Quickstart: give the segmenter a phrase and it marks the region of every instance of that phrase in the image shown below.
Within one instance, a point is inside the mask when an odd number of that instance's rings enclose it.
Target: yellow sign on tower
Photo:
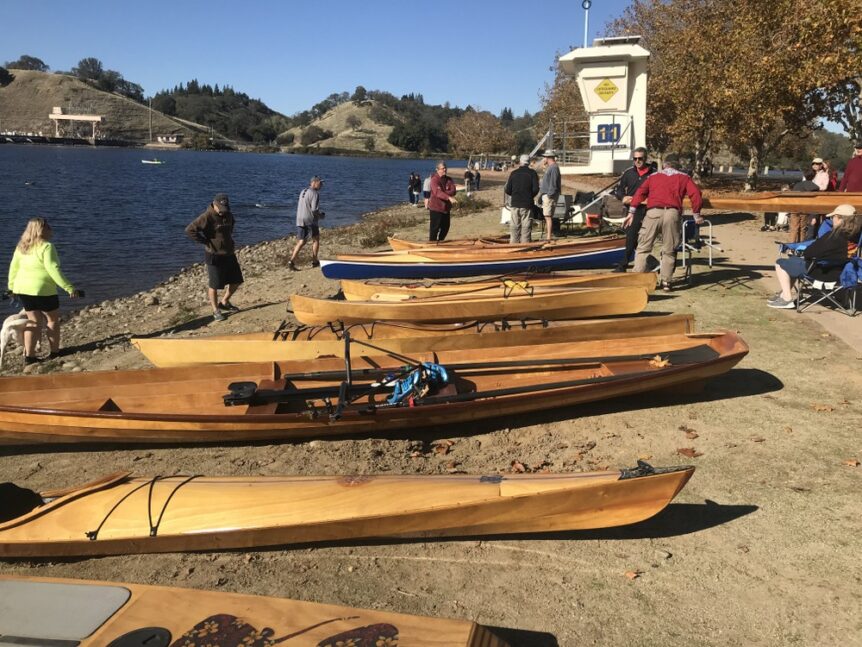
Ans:
[[[594,89],[595,93],[605,102],[609,101],[620,89],[609,79],[605,78]]]

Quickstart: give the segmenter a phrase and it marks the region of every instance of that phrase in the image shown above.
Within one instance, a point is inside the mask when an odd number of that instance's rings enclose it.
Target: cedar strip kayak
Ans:
[[[435,252],[460,254],[481,253],[496,253],[519,252],[527,250],[551,250],[576,247],[600,242],[621,239],[618,234],[599,236],[586,236],[554,239],[550,241],[540,240],[524,243],[509,243],[508,238],[502,239],[487,238],[467,239],[456,239],[436,242],[422,241],[409,241],[390,237],[388,240],[392,251],[372,252],[379,255],[400,253],[421,254],[428,252]]]
[[[579,341],[692,333],[694,325],[692,315],[671,315],[549,322],[535,320],[431,326],[425,327],[378,322],[370,324],[352,324],[344,328],[326,327],[310,335],[306,331],[292,330],[207,337],[173,338],[132,338],[131,343],[141,351],[154,366],[165,367],[221,363],[305,360],[323,357],[344,357],[343,330],[349,330],[352,341],[350,355],[407,355],[418,352],[488,348]],[[401,336],[406,332],[417,336]]]
[[[586,473],[472,476],[468,475],[207,477],[201,476],[133,477],[123,472],[59,494],[38,493],[22,488],[4,498],[26,511],[0,524],[0,557],[77,556],[252,548],[325,541],[346,541],[373,538],[473,536],[604,528],[636,523],[662,511],[689,479],[695,469],[689,466],[655,469],[643,463],[635,469]]]
[[[735,210],[758,212],[789,212],[819,214],[826,214],[832,212],[839,204],[850,204],[854,206],[857,213],[862,213],[862,193],[816,192],[769,192],[765,193],[749,193],[729,195],[704,196],[704,209]]]
[[[531,294],[515,294],[511,296],[475,294],[452,294],[418,300],[386,301],[340,301],[296,295],[291,296],[292,309],[297,320],[308,325],[319,325],[335,321],[350,323],[377,321],[403,321],[421,323],[447,323],[463,321],[490,321],[509,318],[567,319],[592,318],[639,313],[647,306],[648,295],[646,289],[634,287],[614,288],[571,288],[549,289]]]
[[[562,287],[641,287],[651,294],[656,288],[656,277],[654,273],[619,272],[621,273],[585,274],[567,274],[561,273],[545,274],[511,275],[488,280],[422,282],[424,283],[397,283],[382,281],[357,281],[345,279],[341,280],[341,288],[346,300],[358,301],[371,299],[375,294],[402,294],[414,297],[422,297],[463,293],[497,292],[501,295],[517,294],[531,291],[535,288]]]
[[[492,276],[515,273],[547,272],[551,271],[608,268],[618,264],[625,255],[625,239],[621,238],[592,239],[582,244],[545,249],[539,248],[510,251],[486,249],[444,251],[426,248],[402,252],[383,252],[364,254],[338,255],[337,260],[321,260],[321,270],[327,278],[340,279],[398,278],[445,278],[488,275]]]
[[[363,356],[351,358],[351,389],[345,393],[346,376],[344,359],[326,358],[309,361],[227,364],[187,367],[65,373],[0,378],[0,443],[215,443],[294,440],[304,438],[325,438],[349,434],[380,438],[393,431],[427,427],[448,428],[459,423],[498,418],[656,390],[678,391],[700,387],[705,381],[728,371],[749,352],[746,343],[732,332],[623,338],[499,348],[490,357],[487,349],[415,353],[409,357]],[[448,382],[406,402],[388,404],[390,376],[408,376],[418,362],[437,362],[449,372]]]
[[[0,576],[0,593],[4,613],[0,614],[0,635],[4,644],[103,647],[110,645],[151,645],[155,647],[196,647],[206,645],[265,647],[281,643],[301,645],[371,647],[400,644],[405,645],[471,647],[507,647],[505,643],[489,630],[470,621],[436,618],[263,596],[135,584],[50,578]],[[125,638],[128,642],[113,642]]]

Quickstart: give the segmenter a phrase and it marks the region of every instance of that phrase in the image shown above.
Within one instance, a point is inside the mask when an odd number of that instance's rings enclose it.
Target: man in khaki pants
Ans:
[[[701,224],[702,193],[688,175],[679,170],[679,158],[675,155],[668,155],[663,162],[663,170],[648,177],[634,194],[624,226],[629,226],[637,208],[648,198],[646,214],[639,235],[634,266],[634,272],[645,272],[647,268],[647,258],[652,251],[656,238],[660,233],[662,238],[660,279],[662,290],[671,291],[671,283],[676,261],[676,250],[681,240],[681,215],[683,211],[683,201],[686,196],[690,199],[696,223]]]
[[[545,171],[540,184],[541,203],[543,215],[545,219],[546,227],[546,238],[548,241],[552,240],[553,221],[553,217],[557,201],[561,192],[561,177],[559,167],[556,163],[556,152],[550,149],[543,152],[543,164]]]

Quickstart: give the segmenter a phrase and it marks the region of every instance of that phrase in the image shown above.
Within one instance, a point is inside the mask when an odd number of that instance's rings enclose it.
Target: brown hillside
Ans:
[[[394,126],[375,123],[370,116],[370,112],[375,102],[367,101],[357,106],[350,100],[337,106],[310,124],[333,133],[333,137],[316,142],[313,146],[354,152],[404,155],[413,154],[389,143],[388,138]],[[302,132],[309,126],[292,128],[284,132],[293,134],[295,138],[292,145],[285,147],[286,150],[302,148],[301,140]],[[360,123],[354,128],[347,124],[349,116],[354,116]],[[369,140],[374,143],[368,147]]]
[[[145,143],[149,138],[149,123],[150,115],[148,107],[122,96],[98,90],[73,77],[65,75],[22,70],[11,70],[15,78],[9,85],[0,89],[0,128],[5,131],[32,132],[54,135],[54,125],[48,116],[55,106],[63,107],[63,113],[92,114],[103,115],[104,121],[100,127],[101,134],[107,137]],[[206,131],[204,127],[194,128],[187,123],[180,123],[156,111],[152,112],[154,136],[166,134],[191,134],[197,131]],[[83,136],[90,136],[89,125],[81,125]]]

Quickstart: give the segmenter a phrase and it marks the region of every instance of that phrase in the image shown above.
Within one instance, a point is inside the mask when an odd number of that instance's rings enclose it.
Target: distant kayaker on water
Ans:
[[[235,223],[230,207],[228,195],[224,193],[218,193],[206,210],[186,227],[185,232],[190,239],[205,246],[205,262],[208,274],[208,297],[213,310],[213,321],[221,321],[226,318],[224,313],[240,310],[229,301],[244,279],[235,252],[235,244],[232,235]],[[218,300],[218,292],[221,288],[225,290],[222,300]]]

